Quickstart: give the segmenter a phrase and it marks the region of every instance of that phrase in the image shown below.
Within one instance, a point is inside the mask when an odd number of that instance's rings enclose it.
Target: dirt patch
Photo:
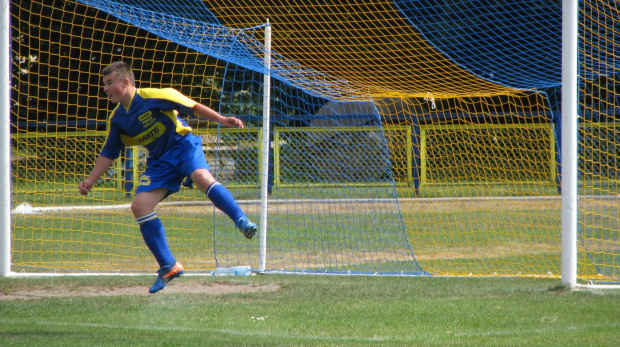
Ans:
[[[8,300],[31,299],[62,297],[85,297],[108,296],[133,295],[156,295],[178,293],[190,294],[219,295],[239,293],[248,293],[271,292],[279,290],[280,286],[275,284],[258,285],[246,284],[237,284],[215,283],[178,282],[169,284],[164,290],[155,294],[148,294],[148,287],[142,286],[123,287],[113,288],[104,288],[88,286],[78,288],[70,288],[56,287],[52,288],[20,290],[7,294],[0,294],[0,300]]]

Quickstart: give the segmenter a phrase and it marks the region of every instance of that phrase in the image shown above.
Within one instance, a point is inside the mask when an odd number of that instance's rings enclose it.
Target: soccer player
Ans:
[[[147,149],[149,154],[145,171],[141,177],[131,208],[146,244],[159,264],[158,278],[148,292],[154,293],[165,288],[168,282],[184,273],[183,265],[175,259],[167,243],[164,228],[154,209],[159,202],[169,195],[179,191],[181,184],[188,185],[194,184],[212,201],[215,206],[229,216],[246,238],[251,239],[257,231],[257,225],[250,221],[227,189],[214,179],[203,152],[201,139],[191,133],[191,128],[179,117],[179,113],[190,114],[216,122],[223,126],[243,128],[244,124],[240,119],[233,117],[226,117],[206,106],[196,102],[174,89],[136,88],[134,75],[130,66],[124,62],[114,62],[102,70],[104,90],[111,102],[117,104],[108,119],[108,132],[106,141],[89,176],[79,184],[79,190],[82,195],[87,195],[99,177],[105,173],[126,146],[141,145]]]

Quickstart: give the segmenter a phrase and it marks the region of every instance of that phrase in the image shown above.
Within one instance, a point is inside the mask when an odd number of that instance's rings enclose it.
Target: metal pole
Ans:
[[[563,0],[562,7],[562,87],[561,110],[562,114],[561,145],[562,170],[561,174],[562,208],[562,267],[561,272],[563,284],[572,287],[576,287],[577,273],[577,203],[578,199],[577,184],[578,179],[577,175],[578,127],[578,51],[578,0]]]
[[[259,271],[264,271],[266,267],[266,253],[268,198],[269,170],[270,134],[270,76],[271,54],[271,27],[267,18],[265,29],[265,55],[264,59],[265,69],[263,91],[263,118],[262,127],[261,166],[261,204],[260,223],[259,246]]]
[[[10,0],[0,0],[0,115],[2,115],[0,121],[0,276],[7,276],[11,270],[11,221],[10,217],[11,199],[10,191],[11,177],[10,140],[11,142],[10,125],[10,92],[11,88],[10,59],[10,15],[9,4]]]

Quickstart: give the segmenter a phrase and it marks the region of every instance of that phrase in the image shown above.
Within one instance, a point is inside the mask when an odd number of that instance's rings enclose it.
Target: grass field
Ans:
[[[616,346],[620,338],[620,290],[567,290],[551,279],[413,277],[310,276],[261,275],[248,277],[184,276],[170,283],[164,291],[153,295],[146,294],[155,276],[96,276],[78,277],[0,278],[0,345],[7,346],[370,346]]]

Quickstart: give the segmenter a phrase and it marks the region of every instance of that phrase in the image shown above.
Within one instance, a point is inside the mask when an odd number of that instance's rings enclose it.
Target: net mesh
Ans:
[[[329,272],[536,276],[560,275],[560,160],[561,4],[556,1],[527,0],[486,2],[454,1],[234,1],[50,1],[28,0],[11,3],[12,39],[13,208],[30,214],[13,213],[13,266],[20,269],[143,271],[154,267],[127,207],[144,160],[144,152],[137,148],[123,155],[87,199],[78,195],[76,185],[88,173],[105,137],[105,120],[111,108],[101,91],[100,69],[115,60],[126,60],[135,69],[139,87],[173,87],[226,115],[241,117],[247,126],[243,131],[223,129],[188,116],[194,131],[203,138],[205,154],[218,178],[229,187],[251,219],[259,221],[263,74],[269,72],[272,79],[267,270]],[[615,118],[618,113],[618,7],[614,1],[582,1],[581,13],[580,234],[579,278],[618,281],[617,179]],[[184,189],[159,206],[173,252],[192,271],[212,270],[215,266],[257,265],[257,246],[236,232],[229,221],[194,190]],[[272,29],[271,69],[264,68],[264,30],[267,19]]]

